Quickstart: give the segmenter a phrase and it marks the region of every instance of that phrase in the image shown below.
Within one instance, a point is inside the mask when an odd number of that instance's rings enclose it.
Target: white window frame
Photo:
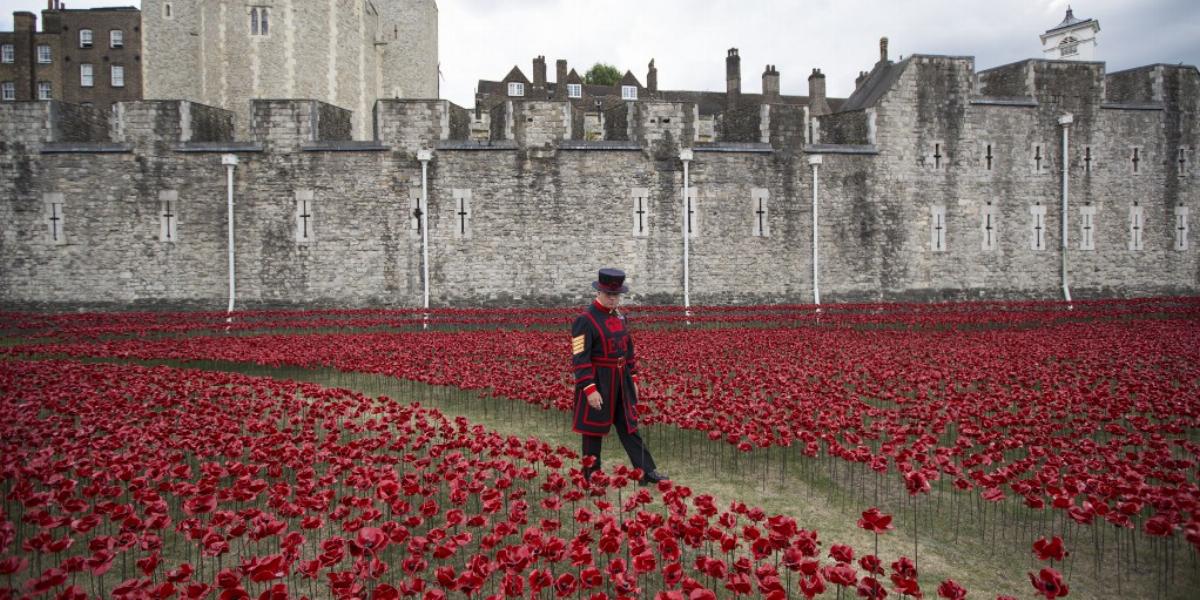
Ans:
[[[569,83],[567,86],[567,96],[570,98],[582,98],[582,84],[573,84]]]
[[[638,100],[638,90],[637,86],[627,85],[623,85],[621,89],[622,93],[622,100]]]
[[[508,96],[513,97],[524,97],[524,84],[520,82],[508,82]]]
[[[80,63],[80,87],[94,87],[94,66],[90,63]]]
[[[93,34],[93,30],[89,29],[80,29],[79,34],[79,48],[92,48],[94,43]]]
[[[111,65],[110,70],[110,75],[111,87],[117,88],[121,88],[125,87],[124,74],[124,69],[123,65]]]
[[[0,82],[0,101],[10,102],[15,101],[15,82],[9,81]]]
[[[39,44],[37,47],[37,64],[52,64],[52,51],[50,45],[46,44]]]
[[[51,82],[47,81],[39,81],[37,85],[38,87],[38,100],[49,100],[53,99],[52,88]]]
[[[0,63],[9,64],[15,63],[15,46],[12,44],[3,44],[0,48]]]
[[[110,48],[115,49],[124,48],[123,30],[119,29],[110,30]]]

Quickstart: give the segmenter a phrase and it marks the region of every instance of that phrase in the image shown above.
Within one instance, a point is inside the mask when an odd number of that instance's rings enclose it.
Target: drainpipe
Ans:
[[[823,160],[821,155],[816,155],[809,158],[809,163],[812,168],[813,185],[812,190],[812,265],[813,299],[814,305],[820,305],[819,280],[818,219],[818,172]]]
[[[420,149],[417,153],[417,158],[421,162],[422,174],[422,185],[421,204],[422,208],[420,217],[421,221],[420,225],[422,233],[423,294],[423,306],[426,311],[425,316],[425,326],[427,326],[430,293],[429,289],[429,264],[427,215],[429,210],[428,201],[428,187],[427,170],[428,164],[432,157],[432,149]]]
[[[689,219],[688,209],[689,195],[689,164],[693,157],[693,149],[685,148],[680,151],[680,159],[683,164],[683,198],[681,206],[681,229],[683,240],[683,278],[685,314],[690,315],[690,284],[689,261],[689,233],[688,229]]]
[[[1069,288],[1068,275],[1068,209],[1069,187],[1069,128],[1073,121],[1073,116],[1069,113],[1059,117],[1058,122],[1062,130],[1062,178],[1061,201],[1061,278],[1062,290],[1065,301],[1069,303],[1072,301]]]
[[[221,163],[226,167],[227,181],[227,213],[228,239],[227,243],[228,251],[228,291],[229,295],[227,313],[232,313],[234,309],[236,293],[235,282],[235,256],[234,233],[234,171],[238,161],[237,156],[233,154],[223,154]],[[227,322],[232,318],[228,317]]]

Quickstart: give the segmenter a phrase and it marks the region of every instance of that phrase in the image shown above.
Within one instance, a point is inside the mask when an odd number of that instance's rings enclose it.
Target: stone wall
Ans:
[[[414,208],[428,208],[432,304],[439,306],[557,304],[581,301],[598,266],[613,265],[628,270],[634,302],[682,302],[683,173],[677,150],[693,146],[696,108],[686,103],[619,103],[605,113],[606,141],[577,141],[565,102],[527,101],[495,106],[491,143],[467,142],[452,124],[456,107],[445,101],[379,100],[373,111],[375,143],[322,142],[322,119],[345,124],[344,113],[317,101],[255,102],[252,145],[224,138],[205,144],[184,144],[184,113],[223,113],[187,103],[140,103],[122,107],[109,130],[94,125],[88,111],[41,102],[0,106],[0,223],[0,303],[9,306],[75,307],[83,305],[225,307],[225,152],[238,154],[234,189],[239,306],[415,306],[422,299],[421,236]],[[1120,78],[1133,88],[1144,75],[1161,94],[1154,104],[1122,91],[1117,102],[1101,64],[1034,61],[1002,69],[1022,81],[1022,89],[997,87],[998,73],[975,75],[971,58],[916,55],[896,65],[896,82],[869,108],[821,118],[822,143],[803,147],[804,110],[755,106],[771,142],[698,144],[689,168],[693,233],[689,246],[692,303],[811,302],[813,156],[818,155],[820,294],[829,301],[1060,298],[1062,257],[1062,168],[1069,167],[1067,259],[1072,293],[1077,298],[1200,292],[1200,254],[1192,234],[1185,249],[1175,247],[1182,215],[1197,205],[1196,114],[1200,114],[1200,75],[1191,67],[1163,67]],[[420,148],[434,150],[428,166],[428,207],[421,202]],[[177,237],[163,240],[164,211],[175,218]],[[1070,113],[1069,150],[1063,153],[1061,118]],[[50,239],[51,226],[62,226],[63,239]]]

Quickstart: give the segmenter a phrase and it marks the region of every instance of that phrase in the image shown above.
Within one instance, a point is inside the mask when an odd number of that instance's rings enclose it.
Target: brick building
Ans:
[[[35,14],[28,12],[15,12],[13,32],[0,32],[0,101],[60,100],[109,110],[114,103],[142,99],[140,11],[133,7],[112,7],[89,9],[64,9],[59,0],[49,0],[47,10],[42,11],[42,31],[37,31]]]

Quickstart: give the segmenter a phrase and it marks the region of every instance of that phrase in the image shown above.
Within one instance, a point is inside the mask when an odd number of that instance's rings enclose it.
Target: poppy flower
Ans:
[[[1036,576],[1031,572],[1028,574],[1032,585],[1039,594],[1050,600],[1068,595],[1069,589],[1067,585],[1062,580],[1061,574],[1056,570],[1050,567],[1046,567],[1041,569]]]
[[[963,600],[967,594],[967,590],[952,579],[944,580],[938,587],[937,592],[939,598],[944,598],[947,600]]]
[[[1052,540],[1046,540],[1043,536],[1033,543],[1033,551],[1041,561],[1063,561],[1065,556],[1069,554],[1064,548],[1062,539],[1058,536],[1053,536]]]
[[[877,508],[873,507],[862,513],[862,517],[858,522],[858,527],[876,534],[884,533],[893,529],[892,521],[894,517],[883,513]]]

